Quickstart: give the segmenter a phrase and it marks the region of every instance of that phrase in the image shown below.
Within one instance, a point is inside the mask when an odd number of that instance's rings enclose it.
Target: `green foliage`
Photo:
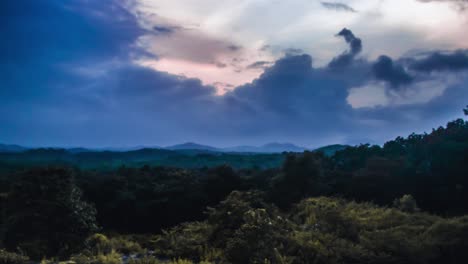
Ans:
[[[308,152],[304,152],[303,154],[289,155],[284,162],[281,173],[272,181],[271,200],[281,208],[286,208],[306,197],[326,192],[326,185],[323,180],[324,174],[324,166],[326,166],[326,158],[322,153]]]
[[[423,239],[433,251],[434,255],[434,259],[440,263],[444,262],[447,263],[456,263],[460,261],[468,259],[468,253],[466,249],[468,248],[468,216],[466,216],[457,218],[440,220],[430,227],[423,235]]]
[[[108,254],[113,251],[123,254],[139,253],[144,252],[142,248],[137,242],[130,240],[123,236],[119,236],[110,238],[110,240],[107,236],[98,233],[91,236],[85,240],[85,247],[90,253],[94,255],[103,254]]]
[[[109,239],[105,235],[97,233],[89,237],[85,240],[85,248],[88,250],[88,254],[92,255],[107,254],[111,253],[114,249]]]
[[[8,197],[7,204],[7,215],[5,241],[5,246],[10,249],[19,248],[29,256],[37,260],[49,256],[66,256],[77,249],[87,235],[97,229],[94,207],[82,200],[80,189],[75,185],[72,171],[58,168],[45,168],[26,172],[19,176]]]
[[[224,199],[226,196],[234,190],[239,190],[241,187],[242,180],[239,174],[230,167],[226,165],[208,170],[207,177],[203,182],[205,195],[209,198],[208,204],[213,205]]]
[[[252,191],[244,192],[234,191],[223,201],[215,208],[209,208],[208,222],[213,228],[210,239],[215,246],[220,247],[225,247],[228,240],[235,236],[235,232],[243,225],[245,224],[245,214],[251,210],[260,209],[266,209],[268,214],[273,215],[275,210],[273,206],[268,205],[263,198],[264,194],[257,191]]]
[[[208,245],[208,240],[212,232],[212,227],[203,222],[194,222],[190,223],[185,223],[164,232],[162,234],[154,237],[153,246],[158,254],[171,259],[174,258],[202,259],[204,253],[207,249]]]
[[[71,154],[60,150],[38,150],[26,153],[27,161],[12,166],[7,160],[12,156],[0,154],[0,246],[12,252],[20,252],[35,260],[44,258],[43,263],[54,263],[73,254],[72,261],[88,264],[129,262],[134,263],[267,263],[277,264],[322,263],[464,263],[467,258],[468,218],[459,216],[468,213],[468,122],[459,119],[423,135],[413,134],[405,138],[399,137],[381,146],[363,145],[345,148],[330,156],[315,152],[305,152],[301,154],[281,154],[281,158],[287,157],[282,167],[263,170],[257,168],[237,170],[225,165],[215,166],[220,159],[232,158],[241,163],[249,163],[253,159],[270,164],[267,156],[242,156],[216,157],[206,153],[185,153],[183,157],[165,152],[174,164],[183,164],[190,158],[192,163],[209,160],[209,168],[192,169],[144,166],[137,168],[132,166],[145,163],[156,151],[146,150],[123,154],[107,153],[90,153],[73,156],[85,164],[92,161],[107,163],[98,170],[86,170],[59,168],[23,169],[28,167],[31,156],[38,163],[61,159]],[[0,259],[7,263],[20,263],[24,257],[2,250]],[[130,160],[129,167],[107,170]],[[98,221],[103,227],[102,234],[96,234]]]
[[[121,264],[122,262],[121,255],[118,253],[114,251],[113,251],[108,254],[102,255],[104,254],[99,254],[96,258],[96,264]]]
[[[80,253],[72,256],[71,260],[77,263],[90,264],[103,264],[122,263],[123,256],[138,255],[145,253],[145,252],[137,242],[130,240],[124,236],[120,236],[108,238],[107,236],[98,233],[92,235],[85,240],[85,247]]]
[[[9,252],[3,249],[0,249],[0,264],[23,264],[28,262],[29,260],[30,259],[26,256],[19,254],[11,252]]]
[[[129,264],[161,264],[162,262],[158,259],[154,257],[148,257],[147,256],[137,259],[130,259],[128,263]]]
[[[367,203],[347,202],[339,199],[325,198],[311,198],[300,203],[291,216],[297,224],[306,227],[310,231],[300,235],[299,246],[307,235],[314,234],[315,240],[314,244],[309,245],[320,259],[325,263],[335,263],[357,261],[363,261],[371,263],[418,263],[417,259],[427,259],[430,251],[425,245],[425,241],[421,238],[425,231],[441,219],[435,216],[417,213],[408,213],[395,209],[383,208]],[[307,252],[307,250],[300,251]]]
[[[51,148],[47,149],[42,148],[19,152],[0,153],[0,173],[3,171],[13,171],[18,168],[21,169],[26,167],[30,168],[47,165],[52,166],[71,166],[86,170],[97,170],[104,171],[115,170],[122,166],[137,168],[146,165],[185,168],[196,168],[207,167],[212,168],[226,164],[237,169],[258,168],[268,169],[280,166],[284,159],[284,155],[280,153],[276,154],[259,154],[225,153],[206,151],[183,151],[185,150],[176,151],[161,149],[143,149],[132,151],[92,151],[76,152],[63,149],[55,149]]]
[[[468,217],[448,219],[411,210],[404,211],[394,208],[380,207],[371,203],[361,203],[351,202],[341,199],[321,197],[305,199],[292,209],[289,214],[283,215],[271,206],[262,202],[259,193],[245,192],[233,192],[228,198],[215,208],[211,209],[207,223],[184,224],[173,229],[172,233],[165,232],[159,239],[168,246],[157,253],[163,256],[184,257],[196,260],[203,259],[201,248],[212,247],[222,252],[216,262],[239,263],[416,263],[446,263],[460,263],[458,259],[466,259],[466,252],[462,248],[466,247],[468,236]],[[192,244],[192,250],[189,255],[183,244]],[[213,230],[201,232],[193,226],[204,226],[202,230]],[[171,240],[179,242],[170,244]]]
[[[419,211],[416,201],[412,195],[405,195],[398,199],[395,199],[392,205],[402,211],[411,213]]]
[[[235,232],[232,237],[227,242],[225,252],[227,260],[233,263],[262,263],[265,259],[270,260],[278,258],[277,251],[278,246],[282,248],[284,243],[287,243],[287,235],[289,231],[287,223],[278,215],[271,215],[263,208],[261,209],[253,209],[244,213],[244,222]]]
[[[77,255],[72,256],[71,261],[72,261],[79,264],[121,264],[122,262],[122,258],[121,254],[117,253],[116,251],[112,250],[112,251],[105,254],[100,253],[96,255],[79,254]]]

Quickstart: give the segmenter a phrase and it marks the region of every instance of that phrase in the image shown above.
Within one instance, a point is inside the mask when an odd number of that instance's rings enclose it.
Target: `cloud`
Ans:
[[[215,64],[218,61],[227,56],[231,56],[238,53],[238,49],[233,49],[233,44],[223,40],[214,38],[195,31],[183,31],[173,31],[171,34],[147,35],[142,36],[138,41],[141,48],[162,58],[176,59],[181,60],[199,63]]]
[[[468,69],[468,50],[460,50],[458,51],[445,53],[439,52],[435,52],[421,59],[412,61],[410,65],[411,69],[418,71],[426,72],[441,71],[459,71]]]
[[[425,3],[438,2],[444,2],[453,4],[461,11],[463,11],[467,9],[468,7],[468,0],[419,0],[417,1]]]
[[[377,79],[385,81],[389,83],[394,87],[398,87],[401,85],[409,84],[413,81],[413,77],[408,73],[405,70],[401,65],[395,64],[391,58],[384,55],[379,57],[375,63],[373,64],[372,69],[374,74]]]
[[[338,11],[352,12],[353,13],[357,12],[357,11],[348,5],[344,4],[345,3],[331,2],[321,2],[322,6],[328,9]]]
[[[347,51],[336,57],[329,63],[329,67],[332,68],[342,68],[348,66],[352,61],[362,50],[362,41],[354,35],[352,31],[346,28],[342,29],[337,35],[338,36],[343,37],[348,44],[349,44],[350,50]]]
[[[314,66],[312,56],[301,52],[289,53],[278,59],[244,61],[245,66],[265,67],[257,79],[233,89],[228,81],[218,84],[232,89],[220,96],[214,86],[207,85],[199,78],[190,78],[137,64],[135,59],[149,50],[141,43],[146,39],[160,62],[167,62],[165,55],[183,60],[210,64],[209,70],[212,76],[229,67],[233,59],[241,60],[237,53],[244,52],[244,48],[231,48],[234,43],[205,34],[196,35],[195,30],[176,30],[170,34],[155,34],[153,27],[142,29],[135,16],[120,5],[121,1],[94,1],[66,0],[62,1],[49,1],[39,4],[35,1],[3,1],[1,10],[12,16],[0,16],[0,20],[5,27],[2,31],[0,77],[0,141],[32,145],[78,145],[87,146],[146,145],[166,145],[188,141],[218,145],[259,144],[271,141],[282,141],[311,146],[333,143],[380,143],[393,137],[432,128],[456,116],[466,104],[468,91],[464,85],[468,79],[464,66],[453,67],[451,57],[439,57],[458,53],[440,53],[435,61],[431,56],[400,59],[387,56],[374,61],[363,58],[356,60],[362,49],[362,42],[349,30],[344,28],[338,35],[348,43],[349,50],[339,55],[327,66]],[[230,61],[219,60],[226,54],[235,54]],[[334,71],[329,68],[345,66],[346,70]],[[392,84],[404,86],[406,89],[393,89]],[[179,54],[173,49],[176,45],[185,53]]]
[[[247,66],[248,69],[263,69],[267,67],[267,66],[271,66],[272,63],[268,61],[257,61]]]
[[[180,27],[174,26],[167,26],[155,25],[157,26],[153,26],[153,30],[158,34],[171,34],[175,32],[175,31],[180,29]]]
[[[117,1],[108,0],[96,1],[67,0],[61,1],[37,1],[19,0],[17,1],[0,1],[0,21],[2,25],[0,47],[0,82],[0,96],[5,100],[12,98],[20,98],[25,101],[35,98],[43,98],[52,93],[51,89],[42,89],[39,84],[54,83],[62,79],[67,80],[67,76],[60,74],[65,64],[87,64],[92,65],[103,61],[117,59],[127,59],[142,51],[133,48],[134,41],[145,32],[139,26],[134,16],[123,6]]]

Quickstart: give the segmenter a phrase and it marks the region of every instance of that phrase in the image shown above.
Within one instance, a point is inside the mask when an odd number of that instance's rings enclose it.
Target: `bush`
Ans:
[[[282,215],[273,206],[265,204],[257,192],[233,192],[227,199],[211,210],[207,222],[186,223],[174,228],[158,237],[162,251],[171,258],[181,257],[195,261],[206,260],[218,263],[289,263],[293,264],[312,263],[379,263],[383,264],[398,263],[457,263],[468,258],[466,250],[468,243],[468,217],[447,219],[415,211],[410,212],[392,208],[380,207],[371,203],[357,203],[335,198],[322,197],[305,199],[295,206],[288,215]],[[208,250],[216,252],[215,257],[206,258]]]
[[[277,215],[271,215],[264,209],[252,209],[244,213],[244,224],[237,229],[232,238],[230,238],[227,242],[225,253],[226,255],[226,259],[233,263],[260,263],[266,260],[271,260],[275,258],[275,250],[281,247],[283,251],[282,245],[287,244],[287,235],[289,231],[286,223],[282,218]]]
[[[468,216],[451,219],[441,219],[433,225],[424,233],[422,238],[429,247],[431,252],[434,253],[433,260],[434,263],[460,263],[460,261],[468,259]]]
[[[88,254],[78,254],[71,257],[71,261],[72,261],[78,264],[121,264],[122,262],[122,256],[118,253],[113,250],[107,254],[90,255]]]
[[[114,251],[113,251],[108,254],[105,255],[101,254],[97,256],[95,262],[92,264],[121,264],[122,262],[122,258],[120,254]]]
[[[394,200],[393,205],[396,209],[397,208],[402,211],[411,213],[419,211],[416,201],[412,195],[410,195],[406,194],[400,198]]]
[[[158,259],[154,257],[148,256],[146,256],[141,258],[135,259],[130,259],[128,262],[128,264],[160,264],[163,262]]]
[[[3,249],[0,249],[0,264],[23,264],[28,262],[29,260],[30,259],[26,256],[19,254],[11,252],[9,252]]]
[[[113,249],[113,248],[109,239],[105,235],[97,233],[93,235],[86,239],[85,244],[86,249],[93,255],[106,254],[111,253]]]
[[[173,228],[169,230],[163,231],[163,234],[155,237],[153,241],[153,246],[155,249],[156,254],[172,259],[173,258],[183,258],[199,260],[204,254],[208,245],[208,240],[213,229],[205,223],[201,222],[194,222],[192,223],[185,223]]]
[[[93,206],[82,200],[82,193],[75,183],[73,171],[61,168],[44,168],[27,171],[20,175],[14,183],[11,191],[8,196],[7,205],[7,217],[5,239],[5,247],[11,250],[19,248],[35,261],[46,257],[58,256],[63,259],[80,249],[85,238],[91,233],[97,230],[96,217],[96,211]]]

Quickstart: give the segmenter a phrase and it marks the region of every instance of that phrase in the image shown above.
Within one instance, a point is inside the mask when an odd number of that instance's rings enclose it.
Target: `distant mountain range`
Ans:
[[[27,148],[18,145],[4,144],[0,144],[0,152],[21,152],[27,150]]]
[[[187,143],[180,144],[167,147],[165,147],[165,149],[172,150],[199,150],[217,152],[222,152],[222,149],[206,145],[203,145],[191,142],[187,142]]]
[[[223,148],[218,148],[210,146],[197,144],[197,143],[188,142],[183,144],[166,147],[165,149],[174,150],[197,150],[201,151],[222,152],[229,152],[252,153],[270,153],[293,152],[302,152],[308,148],[306,148],[297,146],[293,144],[287,143],[271,143],[260,146],[239,146]]]
[[[268,153],[289,152],[302,152],[309,149],[304,147],[300,147],[293,144],[287,143],[270,143],[258,147],[256,146],[240,146],[229,148],[225,148],[224,151],[231,152],[243,152],[264,153]]]
[[[149,147],[141,146],[125,148],[83,148],[79,147],[75,148],[66,148],[67,151],[74,153],[104,151],[110,151],[119,152],[132,151],[142,149],[162,149],[176,151],[181,151],[195,153],[223,152],[234,153],[270,153],[293,152],[302,152],[307,150],[312,151],[321,151],[328,155],[333,155],[336,151],[341,150],[347,147],[346,145],[331,145],[315,149],[310,149],[289,143],[270,143],[260,146],[239,146],[223,148],[219,148],[206,145],[203,145],[191,142],[165,147]],[[20,152],[28,150],[29,148],[17,145],[0,144],[0,152]]]

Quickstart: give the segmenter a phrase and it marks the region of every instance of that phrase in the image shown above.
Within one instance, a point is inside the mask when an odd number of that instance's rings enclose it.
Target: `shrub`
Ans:
[[[82,193],[75,183],[73,171],[61,168],[43,168],[27,171],[20,175],[14,183],[8,197],[7,204],[7,217],[5,239],[5,245],[7,249],[14,249],[19,248],[34,260],[39,260],[45,257],[59,256],[61,258],[65,258],[80,249],[85,238],[97,229],[96,218],[96,211],[93,206],[82,200]]]
[[[411,213],[419,211],[416,201],[412,195],[409,195],[407,194],[398,199],[395,199],[393,203],[394,207],[397,208],[402,211]]]
[[[205,223],[201,222],[194,222],[192,223],[185,223],[173,228],[169,230],[163,231],[163,234],[155,237],[153,241],[153,247],[155,248],[156,254],[170,258],[186,258],[199,260],[206,250],[208,244],[208,240],[212,231],[211,227]]]
[[[106,236],[102,234],[96,233],[85,240],[85,246],[89,251],[92,255],[106,254],[111,253],[113,249],[112,245],[110,241]]]
[[[122,256],[117,252],[113,250],[107,254],[90,255],[86,254],[81,254],[75,255],[71,257],[71,261],[72,261],[78,264],[121,264],[122,262]]]
[[[163,262],[156,258],[151,256],[146,256],[136,259],[130,259],[128,262],[128,264],[159,264],[163,263]]]
[[[265,260],[271,260],[276,257],[275,250],[279,247],[287,243],[287,236],[288,230],[286,222],[280,217],[276,215],[271,215],[264,209],[252,209],[244,213],[244,223],[227,242],[225,254],[226,254],[226,259],[233,263],[259,263]]]
[[[432,254],[434,263],[457,263],[459,261],[468,259],[468,251],[466,250],[468,247],[468,215],[463,217],[448,219],[441,219],[433,225],[423,234],[422,238],[430,248],[430,252],[437,254]]]
[[[9,252],[3,249],[0,249],[0,264],[23,264],[28,262],[29,260],[30,259],[26,256],[19,254],[11,252]]]

